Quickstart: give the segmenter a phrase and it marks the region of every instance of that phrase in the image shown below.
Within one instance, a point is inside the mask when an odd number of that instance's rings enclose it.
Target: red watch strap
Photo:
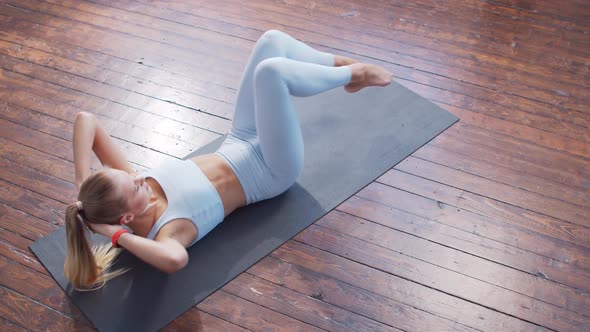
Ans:
[[[112,236],[112,245],[114,248],[118,248],[118,247],[117,243],[120,236],[124,233],[129,233],[129,231],[125,229],[122,229],[118,231]]]

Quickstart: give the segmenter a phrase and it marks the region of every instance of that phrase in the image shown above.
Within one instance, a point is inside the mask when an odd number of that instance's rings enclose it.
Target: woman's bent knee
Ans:
[[[255,81],[262,80],[275,79],[280,78],[281,72],[283,67],[286,66],[286,59],[281,57],[272,57],[274,58],[269,58],[262,61],[257,65],[254,73]]]
[[[256,43],[261,44],[265,44],[267,43],[272,44],[276,44],[282,39],[286,36],[286,34],[278,30],[269,30],[263,33]]]

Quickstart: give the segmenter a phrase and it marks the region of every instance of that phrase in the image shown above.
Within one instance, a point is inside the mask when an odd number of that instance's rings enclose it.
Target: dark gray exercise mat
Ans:
[[[140,261],[125,251],[115,267],[133,267],[130,272],[109,282],[100,291],[80,293],[72,290],[62,273],[66,250],[65,232],[63,228],[31,244],[32,250],[73,301],[98,329],[108,331],[154,331],[164,326],[225,284],[384,173],[458,120],[451,114],[396,83],[384,88],[369,88],[355,94],[349,94],[337,89],[310,98],[293,98],[300,116],[305,140],[305,166],[299,181],[287,192],[273,199],[248,206],[236,211],[208,235],[189,249],[190,261],[186,268],[172,275],[162,273]],[[214,151],[223,138],[219,138],[194,154],[200,154]]]

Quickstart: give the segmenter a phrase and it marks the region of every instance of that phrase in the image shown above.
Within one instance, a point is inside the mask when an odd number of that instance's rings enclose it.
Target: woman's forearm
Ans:
[[[147,263],[164,272],[173,273],[183,268],[188,263],[188,255],[185,248],[181,244],[169,239],[165,242],[156,241],[145,238],[129,233],[124,233],[119,238],[117,244],[129,251],[137,257]]]
[[[77,187],[79,188],[84,180],[90,175],[90,169],[92,150],[96,133],[96,120],[92,114],[81,112],[76,117],[74,123],[73,146],[75,170],[75,179]]]

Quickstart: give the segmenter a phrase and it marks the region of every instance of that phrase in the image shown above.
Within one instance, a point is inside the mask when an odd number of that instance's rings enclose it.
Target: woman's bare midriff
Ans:
[[[238,208],[246,204],[246,198],[242,187],[237,177],[231,168],[221,156],[214,154],[206,154],[191,158],[190,160],[194,162],[198,166],[211,182],[219,194],[223,203],[225,216],[226,216]]]

